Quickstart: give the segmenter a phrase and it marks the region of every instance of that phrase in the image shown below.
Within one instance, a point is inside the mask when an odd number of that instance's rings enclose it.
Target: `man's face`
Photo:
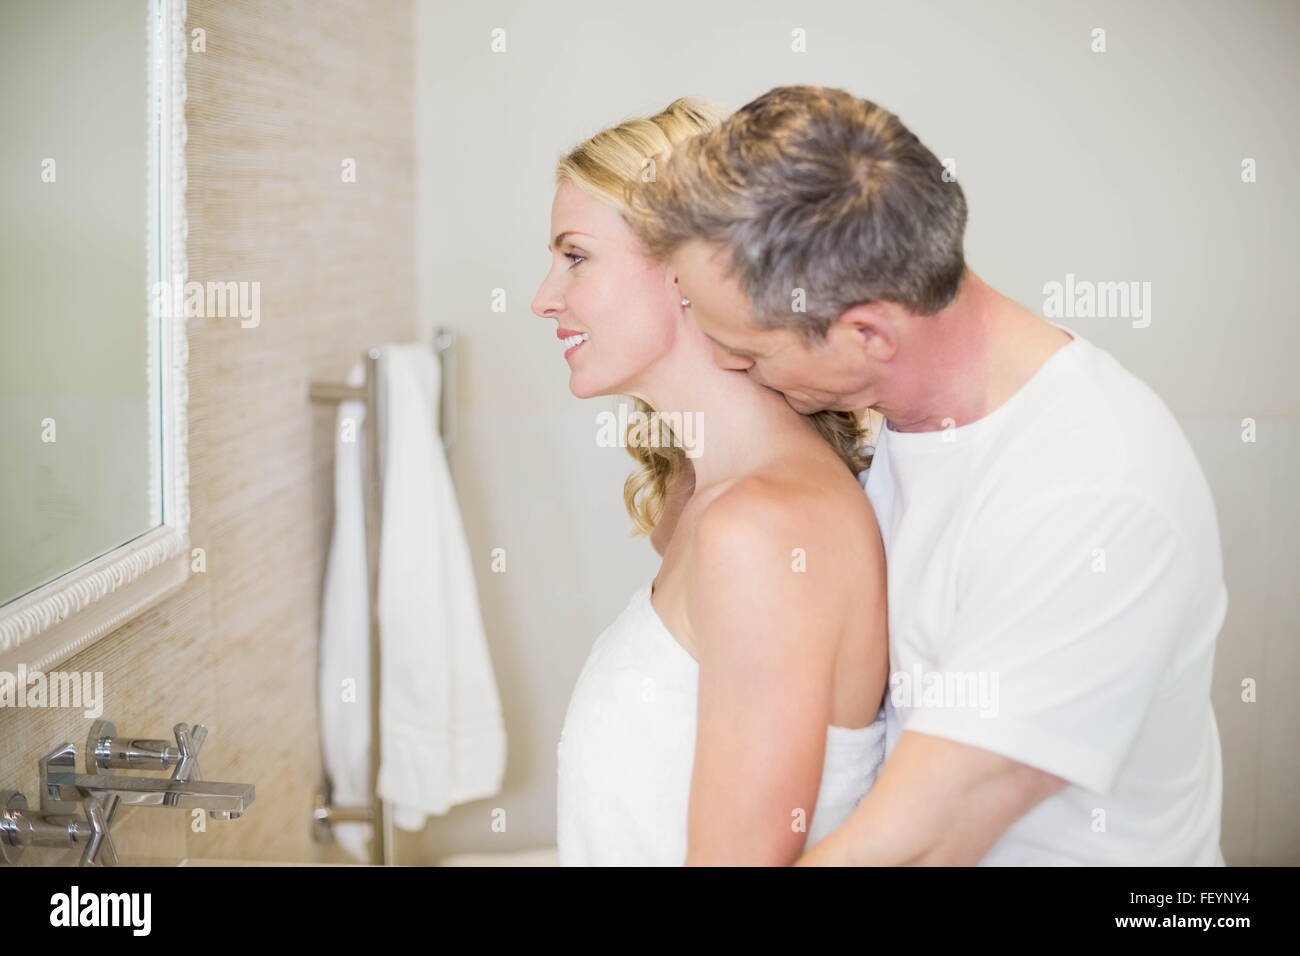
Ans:
[[[746,371],[758,384],[782,392],[793,409],[805,415],[825,409],[860,410],[871,404],[868,367],[857,330],[842,321],[833,324],[826,339],[810,346],[791,328],[765,330],[757,327],[747,298],[734,277],[725,277],[726,251],[719,246],[693,240],[683,244],[671,257],[681,295],[691,300],[689,311],[705,335],[714,343],[714,360],[722,368]]]

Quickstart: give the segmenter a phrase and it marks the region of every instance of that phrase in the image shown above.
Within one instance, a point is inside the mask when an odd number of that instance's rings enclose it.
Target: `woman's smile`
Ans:
[[[562,342],[565,347],[564,357],[567,359],[590,338],[590,333],[583,332],[581,333],[566,329],[557,329],[557,336]]]

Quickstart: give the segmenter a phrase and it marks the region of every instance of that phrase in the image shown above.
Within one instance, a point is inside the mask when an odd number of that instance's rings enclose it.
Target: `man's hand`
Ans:
[[[664,555],[675,530],[679,518],[686,503],[694,493],[695,475],[692,461],[687,457],[685,467],[669,488],[662,517],[656,524],[650,536],[650,542],[658,554]]]
[[[883,767],[877,781],[847,822],[798,859],[796,866],[921,865],[976,865],[1010,827],[1043,800],[1067,786],[1064,779],[995,753],[940,737],[905,730]]]

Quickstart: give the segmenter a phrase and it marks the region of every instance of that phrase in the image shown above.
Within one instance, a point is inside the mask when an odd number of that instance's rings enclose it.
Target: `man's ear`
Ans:
[[[849,337],[855,347],[862,349],[871,360],[878,362],[887,362],[896,354],[899,342],[898,327],[892,319],[890,305],[880,302],[871,302],[850,306],[833,324],[830,332]]]

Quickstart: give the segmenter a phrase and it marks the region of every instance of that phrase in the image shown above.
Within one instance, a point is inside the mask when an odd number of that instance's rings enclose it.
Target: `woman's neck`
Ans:
[[[711,354],[700,364],[697,356],[657,369],[653,380],[634,392],[653,407],[660,417],[682,422],[688,429],[694,448],[687,448],[695,471],[695,487],[699,489],[748,474],[773,457],[776,449],[788,449],[791,443],[821,439],[811,421],[793,410],[781,393],[755,383],[745,371],[723,369],[713,363]]]

